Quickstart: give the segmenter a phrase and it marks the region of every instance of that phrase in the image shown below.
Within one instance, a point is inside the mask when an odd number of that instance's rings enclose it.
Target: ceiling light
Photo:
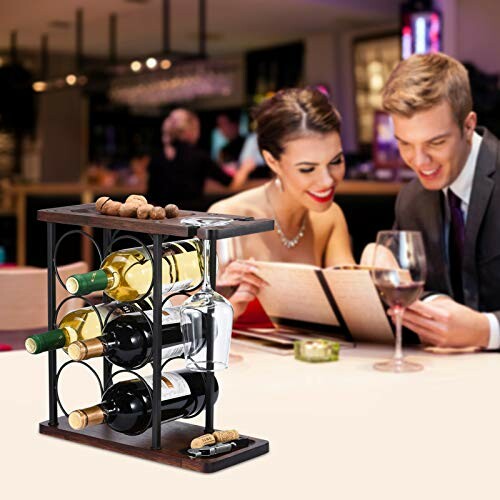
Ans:
[[[133,61],[130,65],[131,70],[135,72],[141,71],[142,65],[139,61],[135,60],[137,61]]]
[[[73,74],[68,74],[65,79],[67,84],[71,86],[75,85],[75,84],[77,81],[77,77]]]
[[[109,96],[112,101],[134,107],[139,106],[143,108],[150,106],[159,106],[202,98],[230,95],[235,87],[235,68],[231,65],[226,63],[204,60],[195,60],[176,63],[168,73],[149,71],[134,75],[123,76],[114,78],[110,85]]]
[[[42,81],[37,81],[33,83],[32,87],[35,92],[42,92],[46,90],[47,86],[46,82]]]
[[[146,66],[150,69],[154,69],[157,65],[158,64],[157,61],[154,57],[151,57],[146,60]]]
[[[167,59],[163,59],[160,63],[160,67],[164,70],[165,70],[169,69],[172,65],[171,61]]]

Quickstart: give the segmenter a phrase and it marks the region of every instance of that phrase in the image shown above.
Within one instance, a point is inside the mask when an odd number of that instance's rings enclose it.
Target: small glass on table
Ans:
[[[402,352],[402,320],[405,308],[409,306],[419,298],[424,288],[426,273],[426,264],[425,251],[421,233],[414,231],[393,231],[378,231],[373,259],[371,274],[373,282],[378,290],[383,301],[391,308],[394,313],[396,324],[396,332],[395,351],[392,359],[374,364],[374,368],[381,371],[401,373],[419,371],[424,368],[421,364],[409,361],[404,358]]]

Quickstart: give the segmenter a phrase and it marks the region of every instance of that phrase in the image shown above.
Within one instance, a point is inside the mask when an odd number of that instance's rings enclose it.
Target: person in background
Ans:
[[[231,190],[241,189],[249,173],[243,170],[231,177],[221,170],[218,164],[213,161],[207,153],[196,146],[200,135],[200,126],[198,117],[192,112],[185,109],[179,108],[172,111],[162,123],[162,138],[163,150],[161,154],[150,161],[148,168],[149,172],[147,198],[153,204],[163,206],[169,203],[174,203],[183,208],[199,208],[200,199],[202,199],[205,180],[210,177]],[[191,203],[189,207],[184,205]]]
[[[419,176],[402,189],[397,199],[395,229],[422,231],[428,266],[426,285],[427,297],[406,309],[403,319],[404,326],[418,334],[422,342],[439,346],[458,347],[473,346],[497,350],[500,345],[500,141],[484,128],[476,127],[477,118],[472,106],[472,99],[467,71],[460,62],[443,53],[412,56],[398,65],[391,75],[383,91],[383,107],[393,117],[395,133],[402,158]],[[370,261],[367,251],[363,257],[365,261]]]
[[[308,89],[287,89],[279,92],[262,103],[255,111],[259,147],[266,162],[276,177],[263,185],[218,202],[209,209],[214,212],[275,219],[275,231],[245,236],[222,241],[219,247],[219,257],[222,271],[217,281],[220,290],[230,288],[235,291],[229,297],[237,318],[243,313],[265,282],[257,276],[257,270],[250,259],[314,264],[320,266],[328,266],[354,263],[347,226],[342,210],[333,200],[335,192],[345,173],[345,167],[340,134],[340,115],[327,97],[316,90]]]
[[[227,142],[220,150],[220,162],[222,165],[233,164],[237,163],[245,140],[246,139],[239,134],[239,113],[233,112],[225,112],[218,115],[216,121],[217,127],[220,132]]]
[[[239,168],[242,168],[247,171],[250,171],[249,178],[270,178],[272,171],[267,166],[263,157],[259,149],[256,131],[251,133],[246,137],[239,159]]]

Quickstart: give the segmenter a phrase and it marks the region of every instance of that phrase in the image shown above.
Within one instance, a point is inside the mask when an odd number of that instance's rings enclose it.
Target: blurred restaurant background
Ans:
[[[0,5],[0,265],[46,266],[45,228],[35,220],[37,209],[91,202],[104,193],[120,201],[131,193],[146,193],[149,160],[161,150],[161,124],[170,111],[180,106],[198,114],[201,126],[198,144],[231,176],[240,167],[244,152],[252,151],[251,108],[281,88],[312,85],[329,95],[343,116],[342,137],[347,166],[346,178],[335,198],[346,214],[357,259],[366,243],[373,240],[377,230],[392,226],[394,201],[400,187],[413,173],[401,163],[388,116],[381,111],[381,89],[397,61],[415,52],[443,51],[467,64],[479,123],[500,136],[500,60],[496,53],[500,3],[487,0],[436,0],[432,1],[370,0],[39,0],[28,4],[5,0]],[[208,180],[202,198],[184,203],[183,209],[205,210],[215,201],[230,194],[229,189]],[[83,259],[93,268],[90,245],[75,245],[59,257],[61,265]],[[244,188],[264,182],[271,174],[254,153],[255,168]]]

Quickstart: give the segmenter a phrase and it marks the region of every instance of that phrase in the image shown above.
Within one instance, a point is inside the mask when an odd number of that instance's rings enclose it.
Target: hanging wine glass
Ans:
[[[230,303],[221,295],[212,289],[209,275],[211,244],[209,240],[203,240],[203,283],[200,291],[191,296],[181,307],[180,316],[187,368],[194,371],[214,371],[227,368],[228,362],[233,320],[233,309]]]

